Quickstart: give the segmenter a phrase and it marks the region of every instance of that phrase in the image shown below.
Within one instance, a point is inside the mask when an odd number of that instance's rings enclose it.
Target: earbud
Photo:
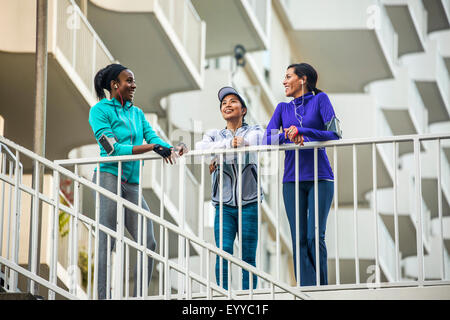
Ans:
[[[118,85],[115,85],[115,89],[119,88],[118,87]]]

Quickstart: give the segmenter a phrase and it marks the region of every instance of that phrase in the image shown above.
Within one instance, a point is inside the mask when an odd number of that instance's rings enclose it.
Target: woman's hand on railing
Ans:
[[[304,144],[304,139],[303,135],[298,135],[291,140],[291,141],[297,145],[303,146]]]
[[[303,135],[302,135],[297,134],[299,133],[297,127],[293,125],[291,127],[287,128],[284,129],[285,135],[285,139],[289,139],[292,142],[298,145],[303,146],[304,140]]]

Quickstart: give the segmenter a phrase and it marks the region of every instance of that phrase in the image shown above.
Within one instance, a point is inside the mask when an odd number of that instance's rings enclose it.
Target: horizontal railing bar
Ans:
[[[331,140],[323,142],[305,142],[303,147],[294,144],[272,145],[265,145],[249,146],[232,149],[197,150],[192,150],[182,156],[189,157],[205,155],[230,154],[257,151],[274,151],[300,149],[309,149],[319,147],[346,146],[355,145],[373,144],[374,143],[379,144],[397,142],[404,142],[413,141],[417,139],[421,141],[440,139],[450,139],[450,134],[423,134],[419,135],[406,135],[370,138],[340,139],[342,140]],[[161,159],[160,155],[152,154],[141,154],[139,155],[125,156],[103,157],[88,158],[68,159],[54,160],[55,164],[63,166],[78,164],[93,164],[98,162],[102,163],[123,161],[132,162],[130,161],[146,160]]]

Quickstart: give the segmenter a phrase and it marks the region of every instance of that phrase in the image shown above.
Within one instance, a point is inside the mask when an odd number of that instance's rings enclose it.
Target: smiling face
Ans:
[[[222,101],[221,104],[221,111],[223,118],[227,121],[241,118],[245,115],[246,111],[246,108],[243,108],[242,104],[237,96],[233,94],[228,94],[230,95],[225,96]]]
[[[136,84],[133,72],[129,69],[125,69],[120,73],[118,77],[118,81],[115,82],[113,86],[115,95],[119,96],[119,98],[121,94],[123,100],[126,101],[133,101],[135,92],[136,90]],[[120,95],[117,93],[119,91]],[[118,100],[120,101],[120,97]]]
[[[306,76],[304,76],[300,78],[296,75],[294,71],[295,71],[294,68],[290,68],[288,69],[287,69],[285,77],[283,81],[283,85],[285,89],[285,93],[286,97],[293,97],[295,98],[300,96],[304,93],[303,90],[307,87],[303,85],[306,83]]]

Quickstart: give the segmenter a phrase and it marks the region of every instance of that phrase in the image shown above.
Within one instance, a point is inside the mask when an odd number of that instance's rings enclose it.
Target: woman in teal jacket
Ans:
[[[163,157],[166,162],[173,163],[175,155],[174,147],[160,139],[145,118],[143,111],[139,108],[133,105],[133,100],[136,89],[136,85],[133,72],[120,64],[111,64],[98,71],[94,79],[95,88],[99,102],[90,109],[89,122],[100,148],[100,156],[114,156],[138,154],[154,151]],[[131,202],[138,204],[139,176],[139,161],[122,162],[121,183],[121,196]],[[110,288],[106,288],[107,270],[107,235],[103,232],[99,232],[98,287],[98,299],[109,298]],[[100,163],[100,185],[113,193],[117,193],[118,167],[117,162]],[[117,205],[115,201],[100,195],[100,223],[112,230],[116,230]],[[125,226],[135,240],[137,241],[138,229],[138,214],[125,208]],[[153,230],[153,225],[151,219],[147,219],[147,247],[154,252],[156,245]],[[148,259],[148,280],[152,279],[153,259]],[[187,149],[183,144],[175,148],[181,156]],[[135,266],[134,273],[134,297],[137,293],[136,286],[137,279]],[[142,207],[149,211],[146,201],[142,197]],[[104,89],[110,92],[110,99],[106,98]],[[95,169],[93,180],[95,184],[97,173]],[[114,241],[112,237],[110,251],[114,245]],[[142,144],[145,138],[147,144]]]

